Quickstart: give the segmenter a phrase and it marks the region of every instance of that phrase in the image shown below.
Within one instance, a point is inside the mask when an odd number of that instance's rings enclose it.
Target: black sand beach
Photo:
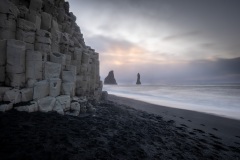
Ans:
[[[189,119],[189,112],[179,111],[175,109],[166,110],[161,113],[159,110],[155,110],[155,114],[152,114],[149,108],[154,108],[153,105],[146,103],[114,96],[110,95],[109,101],[100,103],[97,107],[97,113],[94,115],[83,115],[79,117],[67,116],[63,116],[53,112],[49,113],[42,113],[38,112],[32,113],[18,112],[13,110],[5,113],[0,113],[0,160],[11,159],[45,159],[56,159],[60,160],[75,159],[172,159],[240,159],[240,140],[239,127],[240,121],[237,121],[228,119],[229,125],[227,129],[231,128],[232,135],[227,131],[223,131],[220,124],[212,128],[213,122],[207,123],[202,123],[197,126],[200,121],[195,121],[200,113],[195,113],[195,118]],[[143,110],[144,106],[147,112],[134,109],[134,107]],[[215,120],[216,116],[206,115],[211,117]],[[185,116],[177,117],[185,112]],[[221,136],[221,134],[227,134],[227,136]],[[234,129],[233,125],[238,125]],[[232,140],[227,143],[228,139]]]

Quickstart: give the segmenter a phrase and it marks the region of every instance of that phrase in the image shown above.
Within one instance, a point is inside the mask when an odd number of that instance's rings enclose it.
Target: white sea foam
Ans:
[[[113,94],[119,96],[130,98],[147,102],[154,104],[177,108],[190,110],[207,113],[214,114],[220,116],[236,119],[240,119],[240,85],[104,85],[103,90],[109,91],[109,94]]]

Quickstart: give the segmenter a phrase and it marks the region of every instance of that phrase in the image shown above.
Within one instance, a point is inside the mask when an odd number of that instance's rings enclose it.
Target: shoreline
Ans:
[[[219,117],[223,117],[224,118],[236,120],[240,121],[240,115],[239,117],[236,113],[236,115],[229,115],[230,112],[228,110],[228,114],[223,115],[223,114],[222,115],[218,113],[216,113],[216,109],[214,112],[210,112],[214,110],[207,110],[207,111],[199,109],[198,110],[190,109],[188,108],[193,106],[195,105],[183,104],[185,103],[179,104],[172,104],[172,106],[165,104],[160,104],[156,102],[152,102],[147,100],[141,100],[135,97],[131,97],[130,95],[130,97],[119,94],[109,93],[109,95],[113,95],[119,97],[131,99],[138,101],[144,102],[145,103],[149,103],[149,104],[161,106],[170,108],[183,110],[197,112],[211,115]],[[177,107],[178,106],[185,106],[185,108]],[[220,112],[221,113],[223,113],[223,112],[224,111]],[[189,107],[186,107],[187,106]]]
[[[182,109],[163,106],[142,101],[110,94],[108,96],[108,100],[113,101],[113,102],[126,105],[138,110],[144,111],[148,113],[162,116],[165,120],[171,120],[175,121],[176,125],[181,126],[185,125],[190,127],[191,128],[199,129],[202,130],[207,133],[214,134],[222,138],[225,143],[228,144],[233,144],[237,141],[239,140],[238,135],[240,138],[240,120],[232,119],[229,118],[211,114],[195,111]]]
[[[108,94],[110,97],[113,96],[126,99],[137,101],[141,101],[140,102],[152,105],[158,106],[160,107],[173,109],[186,111],[189,112],[196,112],[201,114],[205,114],[213,116],[227,119],[231,120],[240,121],[240,117],[239,115],[239,119],[237,119],[230,117],[222,115],[214,114],[215,113],[204,112],[193,110],[181,108],[173,107],[165,105],[157,104],[149,102],[143,100],[139,100],[134,98],[127,97],[113,94]]]

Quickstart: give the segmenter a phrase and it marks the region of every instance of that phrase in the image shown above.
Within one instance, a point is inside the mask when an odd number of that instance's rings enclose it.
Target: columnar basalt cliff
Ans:
[[[114,72],[112,71],[110,71],[108,75],[104,80],[104,84],[117,85],[117,83],[114,76]]]
[[[77,115],[81,112],[86,112],[87,109],[92,110],[91,106],[87,105],[87,99],[95,100],[99,100],[102,89],[102,85],[99,74],[99,54],[93,49],[85,44],[80,28],[76,23],[76,18],[72,12],[69,12],[69,3],[62,0],[1,0],[0,3],[0,110],[4,111],[14,108],[20,111],[41,111],[46,112],[54,110],[62,114],[70,114]]]

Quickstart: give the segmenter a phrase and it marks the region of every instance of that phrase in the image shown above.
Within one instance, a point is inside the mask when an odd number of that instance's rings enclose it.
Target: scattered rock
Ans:
[[[108,100],[108,92],[106,91],[102,91],[101,100],[105,101]]]
[[[13,103],[9,102],[5,102],[4,104],[3,101],[0,105],[0,111],[3,112],[10,110],[13,108]]]
[[[56,101],[56,98],[48,96],[49,97],[45,97],[43,98],[38,100],[37,102],[39,107],[39,111],[43,112],[47,112],[52,111]]]

